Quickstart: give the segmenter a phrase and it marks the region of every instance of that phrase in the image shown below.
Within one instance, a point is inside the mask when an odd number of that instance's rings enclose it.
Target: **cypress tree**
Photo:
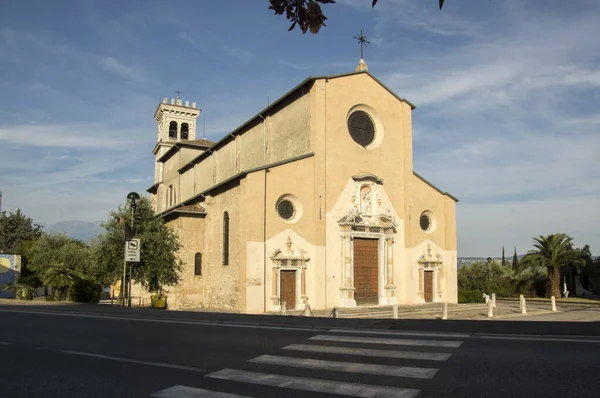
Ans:
[[[502,246],[502,266],[505,266],[506,265],[505,254],[504,246]]]
[[[518,259],[516,250],[516,246],[515,245],[512,266],[515,271],[517,269],[519,264],[518,263]]]

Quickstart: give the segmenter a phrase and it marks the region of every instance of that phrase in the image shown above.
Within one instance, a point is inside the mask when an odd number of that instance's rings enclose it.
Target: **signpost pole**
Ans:
[[[124,256],[123,271],[123,277],[121,289],[122,294],[121,295],[122,302],[122,306],[125,307],[125,300],[126,294],[125,290],[126,286],[126,269],[127,263],[126,252]]]

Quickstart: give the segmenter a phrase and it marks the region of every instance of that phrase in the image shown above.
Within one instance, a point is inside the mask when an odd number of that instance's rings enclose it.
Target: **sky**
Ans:
[[[372,9],[370,0],[340,0],[323,8],[328,24],[317,34],[302,34],[298,28],[288,33],[289,21],[268,9],[269,0],[126,0],[2,1],[0,19],[0,188],[3,192],[2,211],[19,208],[38,223],[51,224],[63,221],[101,221],[133,191],[144,192],[153,182],[153,148],[156,141],[156,123],[152,116],[159,102],[181,90],[182,100],[196,101],[202,110],[198,125],[205,123],[206,138],[216,141],[310,75],[352,72],[361,56],[354,36],[362,29],[370,43],[364,54],[370,72],[399,95],[418,106],[413,112],[414,170],[436,185],[460,199],[457,208],[458,256],[499,256],[504,245],[508,256],[515,246],[521,255],[532,247],[532,237],[559,232],[569,233],[577,245],[589,244],[594,254],[600,253],[600,4],[595,0],[448,0],[440,12],[436,0],[382,0]]]

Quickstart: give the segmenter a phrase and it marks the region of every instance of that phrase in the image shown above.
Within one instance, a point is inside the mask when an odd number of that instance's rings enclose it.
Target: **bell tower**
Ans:
[[[153,151],[155,158],[155,173],[154,184],[150,191],[152,200],[165,188],[160,186],[163,181],[163,163],[158,160],[177,143],[181,142],[183,143],[196,140],[196,122],[201,110],[196,107],[196,102],[189,103],[188,101],[183,102],[179,95],[180,91],[177,91],[177,97],[169,100],[165,97],[158,106],[154,115],[157,125],[157,143]],[[153,200],[156,211],[158,205],[157,201]]]
[[[155,117],[158,127],[158,143],[173,144],[180,141],[192,140],[196,140],[196,120],[201,112],[196,106],[196,102],[192,102],[190,107],[189,101],[185,101],[185,106],[179,96],[176,98],[171,98],[169,103],[166,97],[158,107],[155,113]]]

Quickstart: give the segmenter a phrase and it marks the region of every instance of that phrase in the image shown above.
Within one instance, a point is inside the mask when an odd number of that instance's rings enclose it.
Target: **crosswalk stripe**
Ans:
[[[407,336],[430,337],[455,338],[468,338],[472,336],[469,334],[454,333],[434,332],[406,331],[384,330],[368,330],[360,329],[362,330],[348,329],[329,329],[328,332],[333,333],[358,334],[388,335],[391,336]]]
[[[186,386],[176,385],[161,391],[151,394],[151,397],[158,398],[246,398],[248,397],[234,394],[219,392]]]
[[[321,346],[297,344],[293,344],[282,348],[285,350],[290,350],[308,352],[323,353],[352,355],[374,357],[394,358],[401,359],[429,360],[436,361],[445,361],[449,359],[452,354],[448,353],[423,352],[409,351],[384,350],[372,349],[351,348],[347,347]]]
[[[247,362],[272,365],[296,367],[334,371],[391,376],[423,379],[432,379],[439,369],[402,366],[398,366],[358,363],[335,361],[301,358],[266,355],[262,355]]]
[[[409,339],[380,338],[370,337],[349,336],[329,335],[317,335],[310,338],[310,340],[333,341],[341,342],[360,343],[372,344],[393,345],[418,346],[439,347],[456,348],[461,346],[462,342],[458,341],[423,340]]]
[[[420,390],[352,383],[298,377],[254,372],[244,371],[226,368],[219,371],[208,374],[205,377],[250,383],[254,384],[295,389],[306,391],[319,392],[357,397],[402,398],[414,398],[419,395]]]

